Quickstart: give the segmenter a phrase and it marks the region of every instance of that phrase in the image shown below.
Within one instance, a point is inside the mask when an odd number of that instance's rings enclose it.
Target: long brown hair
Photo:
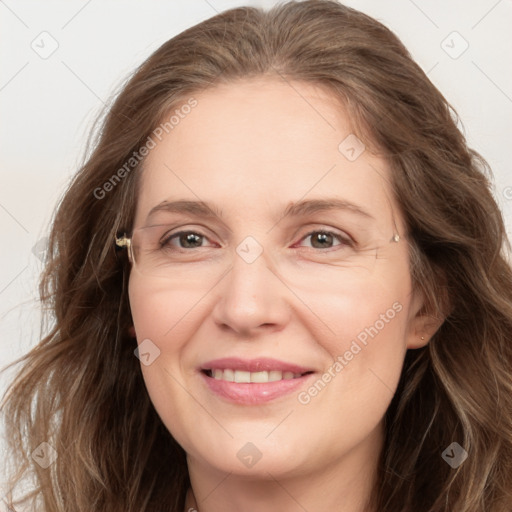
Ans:
[[[485,160],[468,146],[457,126],[455,111],[429,80],[393,32],[368,16],[331,0],[281,3],[269,11],[245,7],[228,10],[185,31],[163,44],[133,75],[110,108],[98,132],[93,149],[62,198],[53,218],[45,269],[40,282],[41,300],[53,326],[30,352],[12,364],[23,364],[1,403],[12,462],[12,488],[29,475],[37,487],[29,494],[45,512],[140,512],[183,511],[185,492],[189,485],[185,453],[168,432],[151,404],[134,351],[136,343],[127,330],[131,322],[127,291],[129,264],[113,243],[116,233],[131,230],[137,196],[137,185],[144,160],[137,157],[159,123],[204,90],[219,84],[264,75],[287,81],[298,80],[325,86],[346,105],[361,139],[390,163],[394,192],[410,234],[411,273],[414,287],[424,292],[426,314],[446,319],[426,347],[407,352],[399,385],[385,418],[386,438],[379,465],[379,480],[371,500],[376,510],[383,512],[506,512],[512,511],[512,273],[505,250],[510,248],[501,214],[491,193],[491,172]],[[57,459],[46,469],[34,462],[30,454],[44,441],[57,452]],[[455,441],[467,451],[468,459],[453,469],[440,455]]]

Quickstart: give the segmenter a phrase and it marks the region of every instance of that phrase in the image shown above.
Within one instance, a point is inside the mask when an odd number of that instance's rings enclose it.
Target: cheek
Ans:
[[[192,299],[189,292],[178,290],[170,292],[167,287],[160,285],[156,286],[147,278],[130,277],[129,288],[129,300],[140,354],[144,351],[151,355],[144,360],[141,356],[141,368],[149,391],[152,396],[153,387],[157,386],[157,381],[165,380],[166,371],[174,374],[179,368],[181,351],[186,343],[189,327],[187,313],[191,309],[189,303]]]
[[[410,298],[410,288],[408,279],[404,275],[399,279],[383,279],[378,276],[355,275],[348,272],[339,271],[335,273],[330,273],[329,278],[310,286],[298,289],[298,294],[307,308],[315,315],[318,326],[315,330],[319,333],[325,332],[324,340],[335,350],[340,350],[345,347],[345,343],[358,336],[362,343],[382,333],[384,338],[393,331],[397,335],[404,330],[407,319],[406,313]],[[309,328],[314,331],[312,323]]]
[[[347,292],[331,296],[330,300],[326,300],[321,310],[323,313],[322,317],[334,335],[332,339],[327,338],[331,355],[342,354],[354,347],[351,353],[358,354],[357,345],[361,347],[361,353],[365,354],[367,358],[372,358],[376,355],[383,356],[394,347],[397,348],[404,344],[404,339],[406,318],[403,297],[391,291],[379,294],[377,290],[373,289],[367,290],[367,294],[361,289],[357,292]],[[347,353],[348,359],[352,357]]]
[[[204,292],[203,288],[182,285],[178,286],[174,283],[168,285],[161,281],[154,281],[136,275],[130,278],[129,287],[129,299],[132,316],[139,343],[145,338],[154,339],[162,351],[167,351],[170,347],[179,347],[180,341],[184,339],[183,335],[191,326],[191,320],[194,315],[195,310],[200,309],[199,299]]]
[[[353,289],[347,280],[338,293],[320,293],[311,303],[312,310],[321,312],[322,320],[328,328],[316,340],[331,357],[321,376],[300,394],[298,398],[301,418],[312,425],[335,425],[343,439],[338,447],[340,451],[346,450],[363,439],[376,428],[385,414],[393,397],[401,374],[406,348],[404,339],[407,313],[407,290],[393,285],[379,286],[374,283],[353,283]]]
[[[139,351],[142,352],[141,346],[149,346],[150,364],[144,364],[141,357],[141,370],[148,394],[153,405],[166,426],[176,439],[186,446],[188,435],[186,431],[189,427],[177,418],[186,418],[190,407],[190,396],[183,387],[183,368],[191,369],[192,365],[186,358],[186,350],[187,342],[193,335],[194,326],[192,320],[194,316],[200,310],[199,293],[189,289],[169,291],[169,287],[156,283],[152,283],[146,278],[131,277],[129,284],[129,298]],[[153,345],[147,345],[149,339]]]
[[[379,279],[377,275],[370,279],[349,279],[348,274],[344,276],[340,273],[341,279],[331,280],[330,284],[315,292],[310,291],[307,303],[311,310],[318,313],[315,331],[318,335],[316,340],[330,356],[331,364],[324,369],[329,388],[337,389],[336,394],[355,397],[359,400],[371,402],[375,397],[391,399],[399,379],[406,350],[407,317],[410,297],[409,281],[403,275],[401,280]]]
[[[180,400],[169,400],[169,397],[181,397],[182,391],[180,384],[184,377],[189,377],[194,371],[196,361],[189,359],[194,355],[189,348],[189,343],[198,327],[198,316],[203,315],[204,304],[200,300],[204,292],[196,287],[183,285],[179,287],[160,281],[152,281],[135,275],[129,282],[129,300],[140,353],[149,352],[150,364],[144,364],[144,358],[141,356],[141,368],[148,392],[152,401],[159,411],[169,410],[178,407]],[[149,347],[148,351],[143,347]]]

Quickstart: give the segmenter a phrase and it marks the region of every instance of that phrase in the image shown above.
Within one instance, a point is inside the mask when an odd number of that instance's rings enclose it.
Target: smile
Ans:
[[[236,358],[224,358],[204,363],[199,369],[207,390],[224,401],[244,405],[259,405],[283,397],[297,391],[306,384],[315,373],[315,371],[299,365],[270,358],[262,358],[247,360]]]

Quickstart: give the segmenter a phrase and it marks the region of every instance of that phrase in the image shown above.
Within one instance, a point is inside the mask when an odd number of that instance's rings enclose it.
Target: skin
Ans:
[[[349,161],[337,148],[353,130],[343,109],[326,90],[314,85],[266,77],[243,80],[195,95],[198,105],[153,148],[145,161],[134,227],[144,227],[149,210],[163,201],[182,199],[211,201],[221,209],[223,218],[204,219],[161,212],[151,220],[169,223],[205,235],[200,249],[181,249],[197,252],[188,259],[176,259],[167,278],[141,274],[136,266],[130,276],[129,297],[138,344],[149,338],[161,352],[151,365],[140,365],[150,398],[166,427],[186,452],[192,487],[185,510],[193,507],[201,512],[272,511],[335,510],[362,512],[374,480],[377,459],[383,445],[383,418],[398,383],[406,349],[424,346],[438,327],[419,314],[424,299],[412,290],[405,227],[389,183],[390,173],[384,161],[366,150],[354,161]],[[318,378],[332,366],[337,356],[345,354],[358,334],[398,303],[402,309],[355,355],[308,404],[299,403],[297,391],[263,405],[240,405],[227,402],[207,389],[197,368],[208,360],[231,356],[245,358],[272,357],[314,369]],[[297,218],[282,217],[285,207],[295,200],[334,197],[354,202],[375,217],[367,220],[344,211],[328,211]],[[355,238],[359,251],[342,246],[335,239],[324,249],[306,235],[315,229],[326,229]],[[236,247],[249,235],[263,247],[263,253],[250,264],[237,254]],[[241,463],[236,453],[249,441],[261,451],[261,459],[250,468]],[[401,241],[391,241],[397,232]]]

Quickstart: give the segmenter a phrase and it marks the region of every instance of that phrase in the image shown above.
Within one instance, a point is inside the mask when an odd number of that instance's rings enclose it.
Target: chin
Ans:
[[[197,446],[188,453],[193,453],[192,458],[202,461],[216,470],[225,473],[230,473],[243,477],[269,479],[278,475],[283,476],[303,473],[308,464],[308,458],[304,450],[299,448],[299,444],[295,445],[281,446],[277,445],[275,440],[271,441],[263,437],[250,441],[251,437],[246,435],[242,439],[238,438],[230,439],[225,443],[216,443],[214,449],[208,441],[206,446]]]

